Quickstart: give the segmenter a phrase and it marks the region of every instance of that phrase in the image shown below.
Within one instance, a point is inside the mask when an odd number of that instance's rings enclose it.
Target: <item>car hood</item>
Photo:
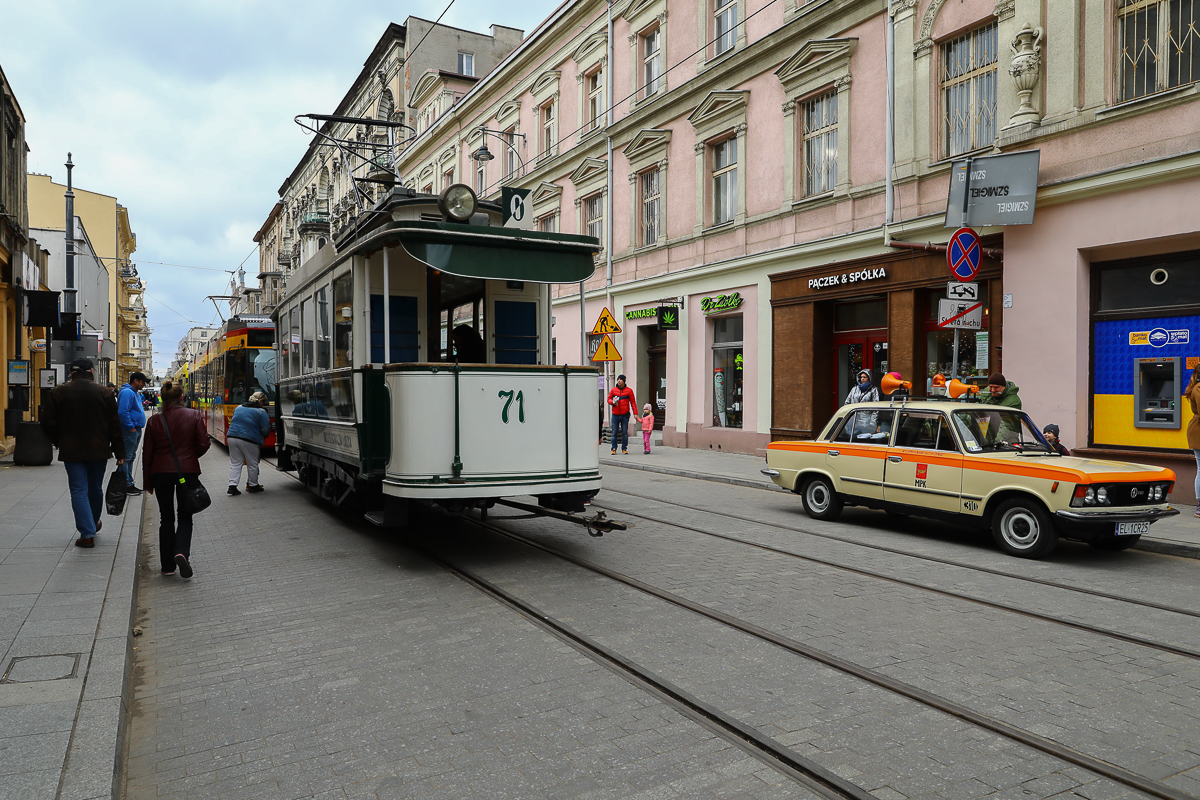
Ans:
[[[1176,480],[1173,470],[1145,464],[1069,456],[1057,457],[1047,455],[1039,456],[1028,456],[1012,452],[979,454],[975,457],[1009,461],[1023,464],[1043,466],[1052,469],[1069,470],[1100,477],[1109,476],[1115,480]]]

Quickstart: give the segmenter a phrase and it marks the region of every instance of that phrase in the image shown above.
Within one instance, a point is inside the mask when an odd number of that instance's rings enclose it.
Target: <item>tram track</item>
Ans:
[[[1129,788],[1163,800],[1195,800],[1193,796],[1135,772],[1074,749],[898,679],[695,602],[625,574],[572,555],[496,523],[467,515],[451,515],[452,518],[577,566],[588,571],[804,658],[888,691]],[[699,724],[822,797],[866,800],[874,795],[758,731],[626,657],[465,568],[410,542],[410,546],[444,569],[633,683]],[[820,560],[683,525],[674,526],[757,548],[816,561]],[[974,598],[881,575],[887,580],[978,603]],[[1187,657],[1200,657],[1200,653],[1180,652],[1167,645],[1161,649]],[[721,514],[768,527],[788,528],[728,514]],[[663,521],[619,509],[613,509],[627,515],[656,522]],[[1154,646],[1120,634],[1115,637],[1144,646]],[[1017,578],[1023,577],[985,568],[986,572]],[[658,499],[629,492],[619,492],[652,500]],[[943,559],[934,559],[958,566],[972,567]],[[872,572],[849,568],[868,576]],[[1054,587],[1054,582],[1033,579]],[[690,508],[681,503],[657,501]],[[1013,611],[1010,607],[995,605],[1002,610]],[[1036,613],[1017,612],[1037,618]]]
[[[898,548],[866,542],[795,526],[781,524],[658,498],[634,492],[604,487],[603,492],[624,495],[774,529],[803,534],[864,548],[1029,583],[1199,619],[1200,611],[1034,577],[946,558],[915,553]],[[676,527],[746,545],[884,579],[904,583],[901,579],[808,556],[748,541],[712,531],[667,521],[594,500],[594,507],[669,526]],[[1200,658],[1200,651],[1188,651],[1181,654]],[[965,599],[976,600],[967,595],[949,593]],[[922,585],[909,583],[920,588],[938,591]],[[1013,610],[1006,606],[998,606],[1006,610]]]
[[[1081,752],[968,707],[960,703],[783,635],[659,588],[633,577],[578,557],[490,521],[485,521],[469,516],[456,517],[476,527],[561,560],[779,648],[969,723],[975,726],[1148,795],[1166,800],[1196,800],[1191,795],[1127,769]],[[585,636],[587,649],[611,652],[601,644]],[[739,738],[753,730],[735,720],[736,725],[725,729],[738,731]],[[642,669],[628,659],[617,655],[618,660],[634,672]],[[535,610],[541,620],[550,620],[547,615]],[[429,555],[440,564],[447,566],[439,557]],[[456,572],[466,570],[450,565]]]

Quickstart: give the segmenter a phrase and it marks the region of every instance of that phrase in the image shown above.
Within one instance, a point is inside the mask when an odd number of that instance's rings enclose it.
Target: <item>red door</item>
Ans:
[[[887,329],[835,333],[833,341],[833,362],[834,366],[832,408],[835,410],[843,404],[849,392],[856,383],[858,374],[863,368],[871,371],[873,385],[878,388],[881,375],[887,371],[888,355]]]

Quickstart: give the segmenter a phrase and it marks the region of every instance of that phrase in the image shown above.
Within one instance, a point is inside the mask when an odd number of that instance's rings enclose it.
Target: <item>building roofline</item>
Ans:
[[[267,230],[278,217],[282,210],[283,206],[282,202],[276,202],[273,208],[266,219],[251,241],[259,243]]]
[[[4,72],[2,67],[0,67],[0,87],[3,87],[5,96],[9,98],[13,104],[23,125],[27,122],[19,103],[16,98],[15,91]]]

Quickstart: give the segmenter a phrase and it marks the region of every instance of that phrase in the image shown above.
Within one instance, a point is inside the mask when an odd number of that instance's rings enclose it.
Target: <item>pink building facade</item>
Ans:
[[[641,404],[653,404],[666,444],[754,453],[773,438],[812,436],[833,413],[857,368],[900,372],[922,395],[934,374],[950,371],[950,340],[933,318],[949,277],[943,255],[890,247],[891,242],[945,243],[947,191],[953,162],[969,156],[1039,150],[1037,209],[1033,224],[981,229],[987,245],[997,251],[980,272],[987,313],[983,330],[962,336],[959,376],[979,380],[998,370],[1019,385],[1025,408],[1039,424],[1058,423],[1068,447],[1124,458],[1157,459],[1177,469],[1188,494],[1192,475],[1184,430],[1191,413],[1179,399],[1200,345],[1200,220],[1190,207],[1200,185],[1200,62],[1190,5],[1109,0],[894,0],[626,0],[611,5],[585,0],[562,5],[493,70],[468,88],[429,72],[421,79],[422,97],[453,97],[452,104],[410,111],[426,127],[397,159],[398,172],[417,192],[467,182],[483,197],[498,197],[502,184],[527,188],[538,228],[597,235],[604,246],[580,304],[579,286],[557,286],[553,314],[556,361],[576,365],[587,358],[581,333],[608,307],[624,328],[613,340],[623,357],[607,374],[625,373]],[[653,309],[668,308],[679,329],[659,330]],[[889,60],[892,64],[894,107],[889,128]],[[494,161],[473,159],[485,143]]]

